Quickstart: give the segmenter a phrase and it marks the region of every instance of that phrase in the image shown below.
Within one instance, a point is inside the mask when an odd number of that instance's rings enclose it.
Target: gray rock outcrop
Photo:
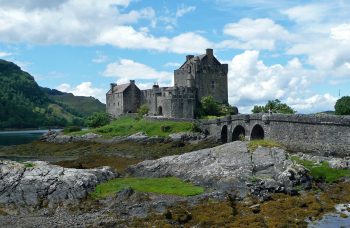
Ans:
[[[78,169],[64,168],[39,161],[28,163],[20,163],[12,161],[0,161],[0,204],[5,205],[12,205],[24,208],[39,208],[46,205],[51,206],[61,203],[72,203],[87,196],[88,192],[92,191],[96,185],[102,182],[116,177],[117,173],[109,167],[105,167],[93,169]]]
[[[144,161],[128,169],[129,173],[136,176],[147,177],[156,177],[175,176],[199,185],[220,190],[229,189],[234,189],[242,195],[252,192],[258,195],[264,191],[275,192],[291,192],[294,186],[301,184],[309,185],[310,181],[307,171],[303,167],[293,163],[288,157],[287,153],[283,149],[275,148],[266,148],[260,147],[253,152],[248,152],[247,143],[238,141],[207,149],[205,149],[181,155],[164,157],[157,160],[152,160]]]

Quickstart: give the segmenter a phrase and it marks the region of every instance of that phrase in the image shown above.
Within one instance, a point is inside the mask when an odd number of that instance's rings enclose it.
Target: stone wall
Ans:
[[[136,85],[132,83],[124,92],[123,99],[123,112],[126,113],[136,113],[138,108],[140,107],[141,93],[141,92]]]
[[[123,104],[123,94],[121,93],[116,93],[108,94],[107,92],[106,99],[106,112],[110,114],[114,118],[119,116],[119,115],[123,114],[123,109],[124,111]]]
[[[232,141],[233,132],[240,126],[243,126],[246,139],[250,139],[254,127],[260,125],[263,130],[264,138],[275,140],[283,144],[293,151],[316,152],[324,155],[329,154],[340,156],[350,156],[350,116],[318,115],[292,115],[274,114],[270,115],[255,114],[251,115],[238,115],[205,121],[201,121],[201,126],[203,130],[221,140],[222,130],[226,125],[227,129],[227,141]]]

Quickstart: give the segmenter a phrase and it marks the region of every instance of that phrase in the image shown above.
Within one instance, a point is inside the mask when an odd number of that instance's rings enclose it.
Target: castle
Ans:
[[[174,71],[174,87],[160,87],[154,84],[151,89],[141,90],[136,85],[134,80],[130,80],[130,83],[118,85],[111,82],[111,87],[106,96],[106,105],[107,113],[111,114],[114,118],[127,113],[136,113],[138,108],[142,105],[147,105],[149,109],[149,115],[154,116],[162,116],[168,118],[194,118],[196,109],[202,97],[211,95],[218,103],[228,103],[228,85],[227,81],[228,65],[220,63],[214,56],[213,49],[206,49],[206,54],[196,56],[187,54],[185,63],[178,69]]]

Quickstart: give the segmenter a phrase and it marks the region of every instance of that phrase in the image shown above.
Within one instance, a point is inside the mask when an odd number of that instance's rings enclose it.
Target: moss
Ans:
[[[26,168],[31,168],[36,166],[34,164],[29,162],[25,162],[24,165]]]
[[[176,195],[185,196],[199,195],[205,191],[202,187],[194,186],[190,183],[186,183],[179,179],[174,177],[168,177],[166,178],[120,178],[114,179],[98,185],[95,190],[91,194],[93,198],[102,198],[116,193],[125,188],[130,187],[137,191],[144,192],[151,192],[155,193]]]
[[[248,146],[248,150],[252,152],[256,150],[259,146],[271,148],[275,148],[274,147],[285,149],[285,147],[277,142],[272,140],[263,139],[261,140],[255,140],[249,141]]]
[[[311,161],[305,160],[303,160],[296,156],[292,156],[291,159],[295,162],[302,165],[306,168],[309,169],[312,176],[316,181],[324,181],[328,183],[334,182],[344,177],[349,177],[350,175],[350,170],[342,169],[335,169],[330,167],[328,162],[323,162],[319,164],[317,164]]]

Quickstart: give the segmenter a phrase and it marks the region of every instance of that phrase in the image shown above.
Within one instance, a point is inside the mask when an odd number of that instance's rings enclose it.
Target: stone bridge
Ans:
[[[203,131],[224,143],[242,139],[243,136],[246,140],[263,139],[271,139],[281,143],[286,146],[290,151],[315,152],[325,155],[350,156],[350,116],[316,115],[297,115],[275,114],[254,114],[248,115],[240,114],[214,119],[201,121],[200,126]]]

